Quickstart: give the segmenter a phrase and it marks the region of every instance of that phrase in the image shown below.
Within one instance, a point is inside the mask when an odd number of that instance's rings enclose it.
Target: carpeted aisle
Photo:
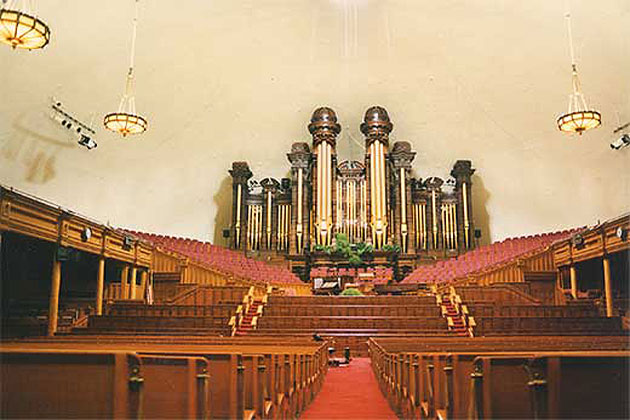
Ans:
[[[380,391],[372,370],[369,358],[360,358],[352,360],[348,367],[330,368],[325,379],[322,389],[315,399],[302,415],[299,420],[355,419],[393,419],[397,418]]]

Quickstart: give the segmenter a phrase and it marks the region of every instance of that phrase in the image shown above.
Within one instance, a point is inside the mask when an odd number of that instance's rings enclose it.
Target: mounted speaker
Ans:
[[[482,237],[482,233],[480,229],[475,229],[474,232],[474,236],[477,240],[478,239]]]
[[[132,248],[133,244],[133,238],[129,236],[125,236],[123,239],[123,245],[122,243],[123,249],[128,250]]]
[[[90,228],[85,226],[81,233],[81,240],[84,242],[88,242],[92,235],[92,232]]]
[[[572,244],[575,248],[580,249],[584,247],[585,242],[584,238],[581,234],[577,233],[579,234],[574,235],[571,240]]]
[[[222,234],[223,238],[229,238],[230,236],[230,229],[226,229],[228,228],[222,230]]]
[[[625,242],[627,240],[628,234],[628,230],[623,228],[624,227],[618,227],[616,231],[616,236],[620,239]]]

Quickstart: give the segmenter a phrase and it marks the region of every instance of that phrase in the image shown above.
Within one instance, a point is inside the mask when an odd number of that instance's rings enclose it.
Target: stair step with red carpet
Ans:
[[[258,311],[258,307],[263,305],[262,301],[254,301],[250,306],[249,310],[243,317],[241,323],[237,329],[235,333],[236,336],[242,336],[246,335],[253,330],[252,322]]]

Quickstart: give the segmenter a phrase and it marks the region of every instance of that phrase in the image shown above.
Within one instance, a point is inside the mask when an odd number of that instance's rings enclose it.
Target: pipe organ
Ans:
[[[427,256],[433,258],[448,257],[474,247],[474,226],[472,210],[471,179],[474,171],[469,160],[458,160],[453,167],[447,180],[435,177],[417,178],[412,177],[412,166],[415,155],[409,142],[397,141],[390,145],[389,136],[393,128],[386,109],[376,106],[368,109],[360,128],[365,138],[365,156],[363,161],[342,160],[338,164],[336,146],[341,127],[333,110],[326,107],[318,108],[313,114],[307,129],[312,136],[311,143],[299,142],[293,144],[287,156],[291,166],[290,176],[279,180],[266,178],[258,182],[251,179],[253,175],[246,162],[234,162],[230,171],[233,183],[232,212],[230,243],[232,248],[250,251],[279,253],[294,261],[303,261],[313,256],[317,247],[332,246],[335,234],[342,233],[353,243],[370,243],[376,253],[392,245],[398,245],[401,251],[400,258],[414,260]]]

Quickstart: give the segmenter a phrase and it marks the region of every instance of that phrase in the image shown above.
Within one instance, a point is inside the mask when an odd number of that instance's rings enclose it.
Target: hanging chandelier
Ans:
[[[133,22],[133,30],[131,51],[130,64],[129,69],[127,74],[125,91],[119,105],[118,111],[113,113],[107,114],[104,118],[104,126],[109,130],[119,133],[124,137],[130,134],[140,134],[147,130],[148,123],[146,119],[136,113],[134,90],[134,76],[133,72],[134,68],[135,50],[136,37],[137,33],[138,9],[138,0],[136,0],[135,11],[135,16]]]
[[[583,132],[601,125],[601,114],[597,111],[588,108],[583,94],[581,90],[577,70],[577,66],[574,53],[571,25],[571,18],[570,13],[566,14],[570,50],[572,65],[572,83],[573,91],[569,97],[569,108],[567,113],[560,116],[557,120],[558,127],[561,131],[569,133],[578,133],[580,136]]]
[[[37,18],[34,12],[25,7],[20,7],[20,1],[9,0],[0,10],[0,42],[10,45],[14,49],[18,48],[29,50],[44,48],[49,42],[50,38],[50,29],[44,22]]]

